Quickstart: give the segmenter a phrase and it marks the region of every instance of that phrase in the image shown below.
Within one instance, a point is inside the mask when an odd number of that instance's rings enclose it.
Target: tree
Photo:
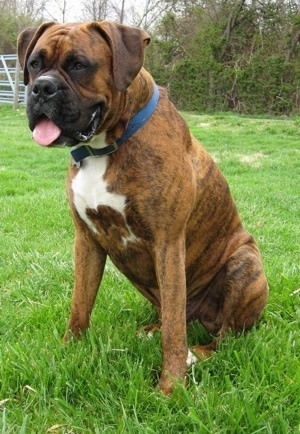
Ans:
[[[82,15],[83,13],[83,19],[86,20],[100,21],[108,18],[110,13],[110,2],[107,0],[85,0],[83,4]]]
[[[117,17],[117,21],[122,24],[124,24],[125,20],[125,0],[120,1],[122,2],[111,2],[111,7]],[[121,3],[120,5],[119,7],[119,3]]]
[[[130,13],[129,15],[133,24],[146,30],[151,30],[158,21],[172,10],[173,6],[170,1],[158,0],[146,0],[139,3],[139,7],[133,6],[130,7]]]
[[[218,110],[231,109],[241,112],[256,113],[254,112],[290,113],[300,102],[299,62],[299,40],[300,36],[299,1],[263,0],[201,0],[193,2],[177,2],[172,11],[172,21],[164,16],[156,27],[154,34],[154,43],[150,52],[150,68],[161,82],[168,87],[172,98],[182,109]]]
[[[125,24],[129,24],[141,27],[146,30],[149,30],[158,19],[171,7],[169,1],[159,0],[145,0],[134,3],[132,0],[123,0],[119,1],[113,0],[84,0],[83,4],[82,13],[83,19],[90,20],[100,21],[104,19],[110,19]]]
[[[45,3],[43,12],[43,16],[48,19],[50,18],[51,20],[64,23],[65,22],[67,18],[68,6],[68,1],[66,0],[53,0]]]
[[[36,25],[40,23],[39,17],[44,7],[45,0],[0,0],[0,20],[1,24],[0,31],[0,53],[9,54],[16,51],[16,44],[18,33],[30,25]]]
[[[138,2],[131,0],[84,0],[81,19],[98,21],[109,19],[142,27],[152,35],[152,43],[147,50],[146,65],[158,83],[167,87],[174,102],[182,109],[197,110],[234,110],[239,112],[256,113],[288,114],[300,110],[300,0],[142,0]],[[17,35],[25,27],[38,24],[44,20],[56,18],[61,22],[68,18],[70,0],[8,0],[0,0],[0,51],[4,53],[15,52]],[[62,19],[53,13],[54,5]]]

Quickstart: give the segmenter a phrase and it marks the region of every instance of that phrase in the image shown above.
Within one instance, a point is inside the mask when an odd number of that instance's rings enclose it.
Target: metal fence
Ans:
[[[0,103],[6,103],[13,104],[14,108],[17,108],[18,104],[26,104],[27,96],[26,88],[23,83],[23,74],[19,64],[18,59],[16,54],[12,54],[8,55],[0,55]]]

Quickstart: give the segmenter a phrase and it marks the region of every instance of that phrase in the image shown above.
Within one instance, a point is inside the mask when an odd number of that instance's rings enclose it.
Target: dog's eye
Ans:
[[[82,62],[78,61],[74,63],[72,67],[73,70],[79,71],[85,69],[85,65]]]
[[[38,60],[34,60],[30,62],[30,67],[33,69],[39,69],[40,65],[40,62]]]

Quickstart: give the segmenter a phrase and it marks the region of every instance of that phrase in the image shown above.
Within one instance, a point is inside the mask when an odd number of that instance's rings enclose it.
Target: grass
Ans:
[[[270,286],[270,298],[262,320],[256,328],[240,338],[227,336],[220,350],[210,360],[199,363],[189,370],[189,389],[178,387],[171,398],[164,397],[156,389],[161,363],[160,334],[155,335],[152,340],[140,339],[135,335],[136,329],[156,319],[152,308],[109,263],[92,318],[92,325],[85,338],[78,343],[62,345],[61,338],[67,322],[73,283],[73,228],[64,189],[66,171],[69,160],[69,150],[42,149],[31,141],[24,110],[14,111],[9,107],[0,107],[1,130],[0,145],[0,240],[0,433],[47,433],[66,434],[77,433],[207,433],[211,434],[300,433],[300,364],[299,360],[300,286],[300,212],[299,187],[300,147],[299,143],[300,122],[297,118],[285,119],[249,118],[231,114],[204,115],[192,113],[184,114],[193,132],[213,155],[228,180],[246,228],[255,235],[260,245]],[[199,323],[189,327],[189,343],[196,343],[205,336]]]

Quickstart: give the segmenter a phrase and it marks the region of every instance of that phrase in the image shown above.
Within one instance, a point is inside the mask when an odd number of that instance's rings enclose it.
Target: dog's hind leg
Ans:
[[[261,257],[255,242],[250,242],[238,248],[234,254],[229,259],[226,265],[226,270],[225,293],[222,314],[223,319],[222,326],[216,335],[220,338],[229,328],[234,332],[240,332],[249,330],[260,319],[268,297],[268,284],[263,269]]]
[[[227,331],[230,330],[235,333],[249,330],[255,323],[259,321],[268,298],[268,284],[263,270],[261,258],[257,247],[253,239],[250,242],[238,248],[230,257],[225,265],[215,277],[206,290],[196,309],[193,312],[193,319],[199,319],[207,331],[215,335],[215,340],[207,346],[197,346],[190,349],[199,356],[209,357],[212,351],[216,349],[219,342]]]

